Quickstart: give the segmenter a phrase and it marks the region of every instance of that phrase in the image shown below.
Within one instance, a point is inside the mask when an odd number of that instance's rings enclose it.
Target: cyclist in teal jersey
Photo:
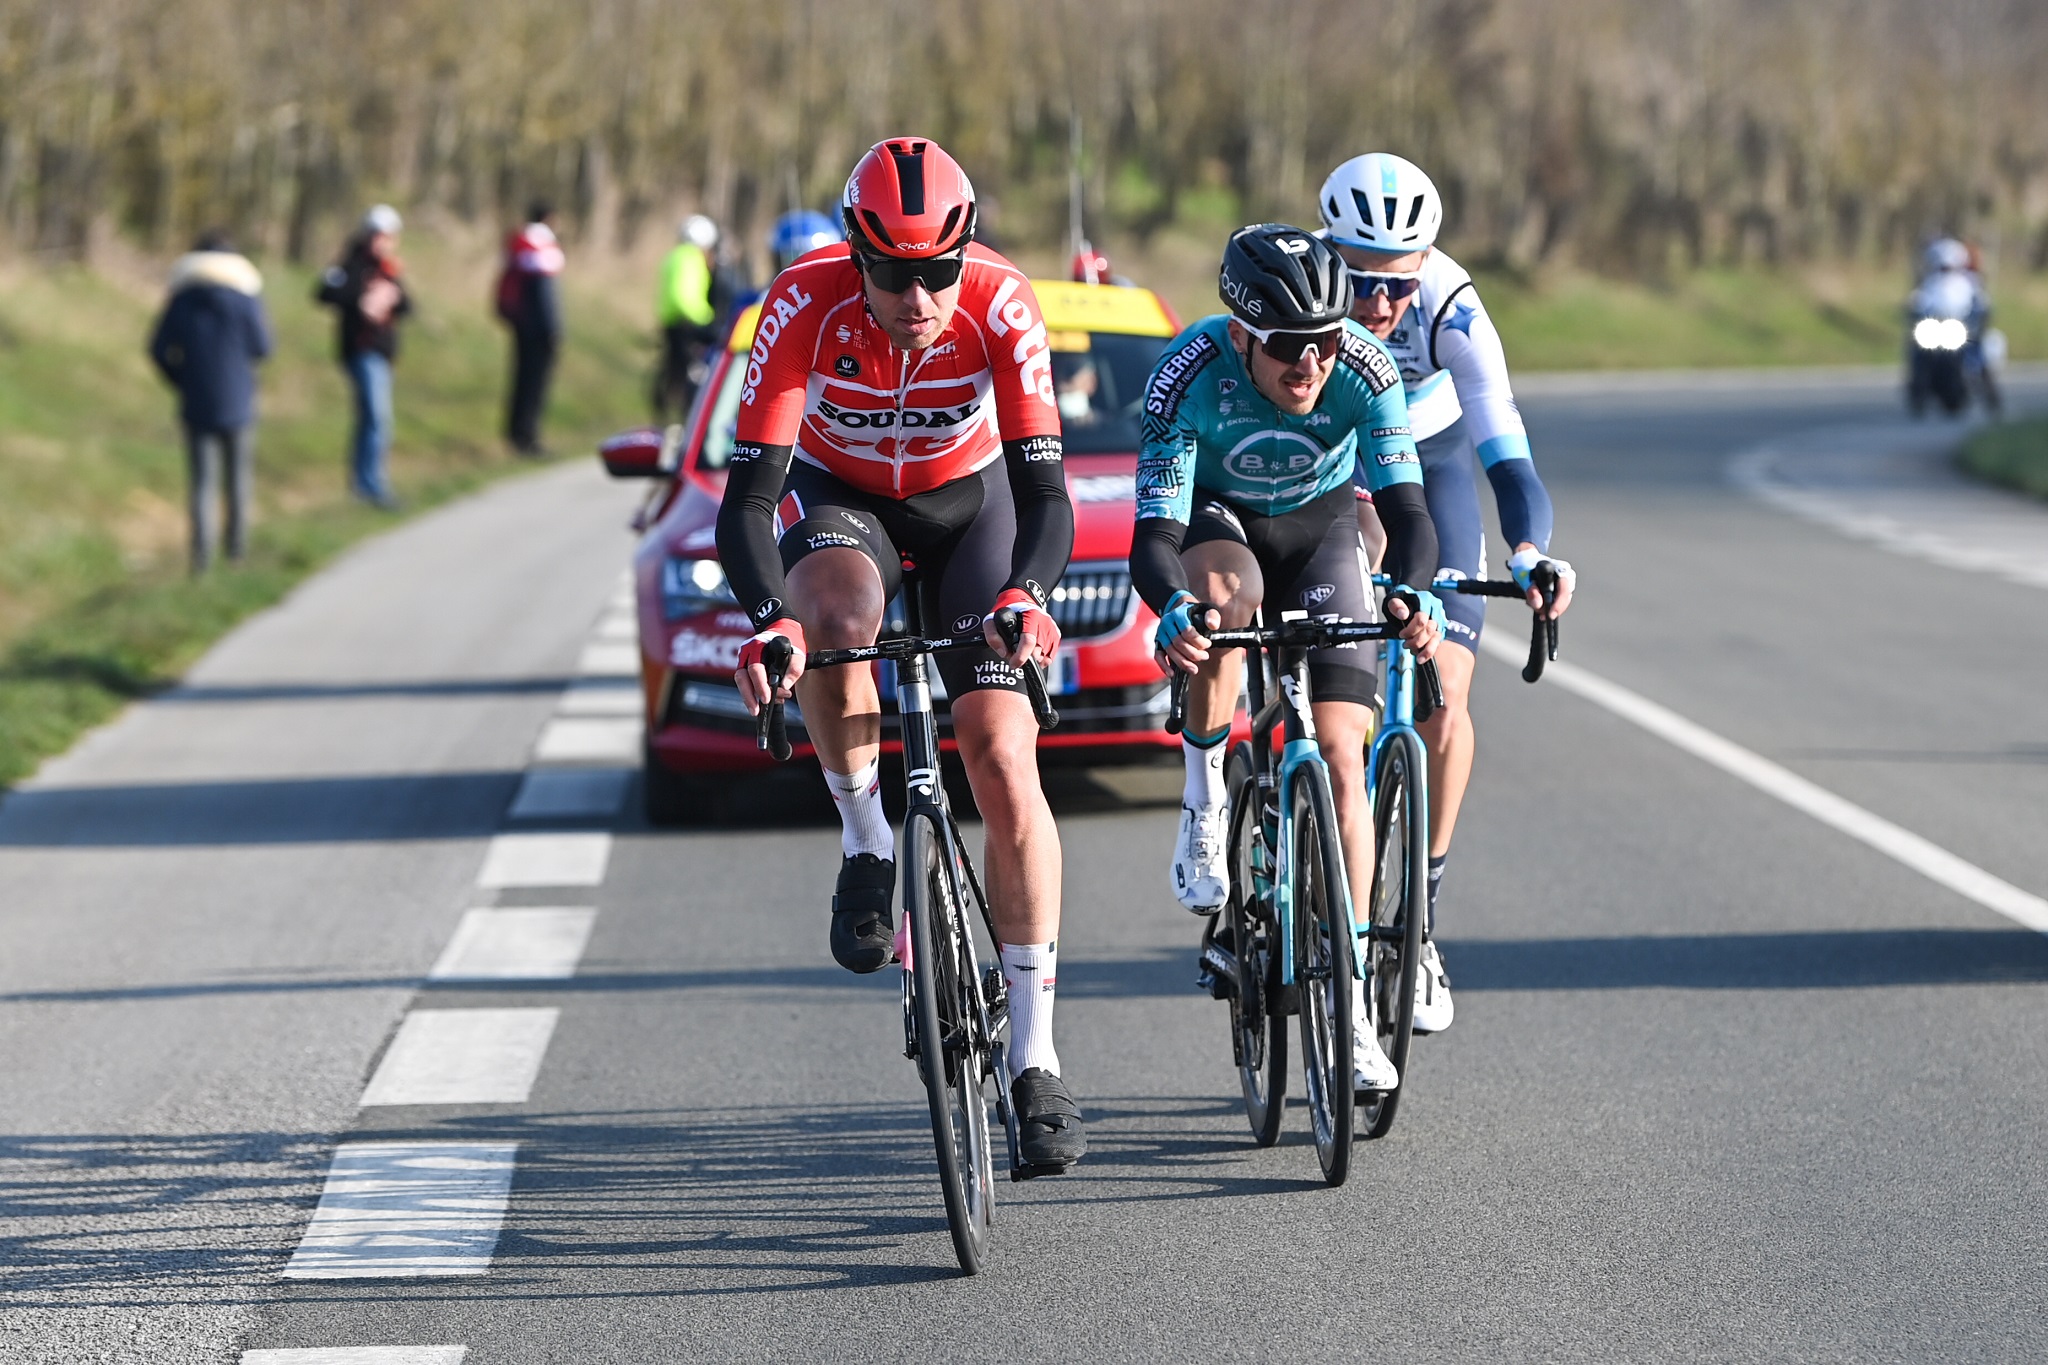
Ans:
[[[1156,639],[1160,666],[1190,672],[1183,740],[1188,780],[1171,874],[1176,896],[1190,911],[1213,913],[1230,892],[1224,847],[1229,818],[1221,768],[1241,683],[1242,651],[1209,652],[1206,630],[1244,628],[1260,607],[1344,620],[1376,619],[1354,509],[1353,474],[1359,469],[1389,536],[1391,576],[1423,604],[1402,637],[1425,660],[1442,636],[1443,608],[1428,588],[1439,557],[1397,365],[1380,342],[1348,318],[1353,293],[1341,259],[1330,245],[1296,228],[1268,223],[1239,230],[1226,246],[1218,287],[1231,312],[1198,322],[1173,341],[1147,384],[1131,564],[1135,587],[1161,618]],[[1351,886],[1369,887],[1374,855],[1363,758],[1376,692],[1373,655],[1354,644],[1310,654],[1313,721],[1330,777]],[[1353,1032],[1357,1084],[1389,1091],[1399,1080],[1368,1024]],[[1405,604],[1392,603],[1395,619],[1409,618]]]

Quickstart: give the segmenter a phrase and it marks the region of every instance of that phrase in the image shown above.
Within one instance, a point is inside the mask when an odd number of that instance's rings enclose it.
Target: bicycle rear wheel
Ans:
[[[1403,731],[1389,736],[1378,757],[1374,783],[1375,873],[1370,902],[1371,928],[1367,957],[1368,1005],[1381,1046],[1402,1077],[1400,1087],[1390,1092],[1368,1092],[1360,1097],[1360,1120],[1365,1138],[1381,1138],[1392,1126],[1402,1093],[1407,1089],[1420,949],[1427,908],[1428,831],[1423,780],[1427,763],[1415,734]]]
[[[972,930],[965,920],[950,845],[936,815],[916,812],[906,819],[904,836],[904,906],[910,929],[919,1066],[927,1092],[944,1204],[957,1258],[964,1274],[977,1274],[986,1248],[994,1208],[988,1089],[992,1071],[977,984],[972,978],[964,936]]]
[[[1312,762],[1297,770],[1292,786],[1294,833],[1292,868],[1293,918],[1306,1099],[1319,1161],[1327,1184],[1340,1186],[1347,1179],[1354,1132],[1352,1017],[1353,933],[1341,844],[1326,772]]]
[[[1242,742],[1233,749],[1225,766],[1225,785],[1230,799],[1231,819],[1227,854],[1232,891],[1222,912],[1238,968],[1230,999],[1233,1055],[1239,1071],[1247,1118],[1257,1145],[1268,1148],[1277,1142],[1285,1106],[1287,1039],[1282,1016],[1272,1012],[1278,948],[1269,896],[1258,891],[1259,879],[1271,880],[1270,852],[1263,867],[1254,866],[1263,806],[1253,770],[1250,745]]]

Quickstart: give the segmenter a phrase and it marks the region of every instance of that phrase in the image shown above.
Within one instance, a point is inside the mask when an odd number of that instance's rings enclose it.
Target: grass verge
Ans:
[[[1999,423],[1980,430],[1967,441],[1958,457],[1963,468],[1982,479],[2039,497],[2048,498],[2048,418]]]
[[[0,503],[0,786],[18,780],[127,702],[173,682],[209,645],[355,542],[395,522],[346,496],[344,450],[350,424],[348,389],[333,354],[333,314],[312,304],[313,271],[266,266],[266,301],[276,334],[277,352],[263,369],[257,438],[256,510],[246,560],[196,579],[187,575],[183,461],[174,397],[149,366],[143,348],[161,300],[157,266],[119,261],[98,270],[0,265],[0,485],[9,490]],[[396,367],[396,427],[391,474],[409,516],[530,465],[509,457],[500,438],[508,343],[485,307],[494,252],[488,239],[407,240],[416,311]],[[643,417],[651,328],[643,316],[645,288],[623,265],[577,273],[573,259],[564,290],[569,329],[544,436],[564,457],[583,457],[601,435]]]

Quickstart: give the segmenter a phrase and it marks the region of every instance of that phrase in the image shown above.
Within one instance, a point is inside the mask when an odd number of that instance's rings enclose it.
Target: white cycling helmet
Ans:
[[[1387,152],[1357,156],[1339,165],[1325,181],[1319,195],[1322,218],[1330,237],[1338,243],[1380,253],[1403,254],[1431,247],[1440,229],[1443,216],[1442,200],[1428,176],[1415,164]]]
[[[715,222],[704,214],[692,214],[679,225],[678,234],[679,240],[696,246],[707,251],[716,246],[720,234]]]

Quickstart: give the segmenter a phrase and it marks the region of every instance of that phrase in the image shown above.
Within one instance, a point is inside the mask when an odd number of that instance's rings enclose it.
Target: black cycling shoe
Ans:
[[[843,858],[833,903],[830,943],[834,960],[850,971],[863,974],[873,973],[894,960],[892,905],[896,870],[894,861],[865,853]]]
[[[1082,1158],[1088,1146],[1078,1110],[1062,1079],[1043,1068],[1027,1068],[1013,1082],[1011,1097],[1016,1112],[1019,1136],[1019,1158],[1026,1167],[1063,1168]]]

